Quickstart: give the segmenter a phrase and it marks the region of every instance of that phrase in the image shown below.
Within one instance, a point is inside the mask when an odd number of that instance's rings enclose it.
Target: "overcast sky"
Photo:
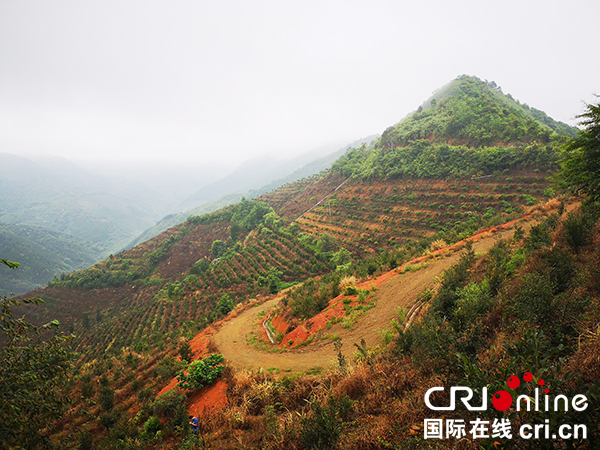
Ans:
[[[79,159],[104,157],[113,159],[242,160],[257,154],[292,155],[326,145],[341,146],[353,140],[382,131],[415,109],[437,89],[463,73],[498,82],[505,93],[572,125],[583,110],[583,101],[594,101],[593,93],[600,93],[600,1],[580,1],[350,1],[220,1],[119,1],[0,0],[0,151],[19,154],[43,152]]]

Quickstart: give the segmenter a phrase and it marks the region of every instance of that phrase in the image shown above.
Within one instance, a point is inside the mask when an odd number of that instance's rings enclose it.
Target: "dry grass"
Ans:
[[[544,203],[539,203],[525,210],[526,214],[533,214],[537,213],[540,214],[547,213],[554,210],[558,208],[561,202],[561,200],[557,198],[553,198]]]
[[[447,242],[446,241],[442,239],[439,239],[432,242],[429,247],[429,251],[433,252],[437,250],[439,250],[448,246]]]
[[[348,276],[341,279],[339,285],[341,291],[342,289],[342,291],[347,287],[355,287],[358,282],[358,281],[355,276]]]

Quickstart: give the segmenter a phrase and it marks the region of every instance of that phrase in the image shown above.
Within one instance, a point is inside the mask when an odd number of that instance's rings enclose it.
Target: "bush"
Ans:
[[[336,448],[340,435],[344,428],[344,421],[352,410],[350,399],[346,396],[339,398],[333,397],[329,397],[326,406],[321,406],[316,400],[310,403],[311,409],[311,414],[302,418],[300,422],[300,437],[306,449],[327,450]]]
[[[118,411],[111,411],[113,412],[109,412],[103,413],[100,417],[100,422],[103,427],[107,430],[108,430],[117,424],[122,414]]]
[[[100,402],[101,406],[105,411],[109,411],[113,409],[114,405],[114,390],[106,386],[102,387],[100,392],[101,398]]]
[[[202,360],[193,361],[188,367],[188,374],[180,373],[177,377],[181,388],[189,390],[199,389],[212,383],[215,379],[219,377],[225,369],[225,366],[220,364],[225,360],[221,354],[212,354]]]
[[[152,405],[152,409],[157,416],[163,419],[169,419],[173,427],[179,426],[183,428],[186,424],[188,415],[186,409],[186,397],[182,392],[176,391],[171,391],[159,396]]]
[[[157,417],[153,416],[152,416],[145,422],[144,427],[144,431],[146,435],[153,436],[161,429],[161,425],[160,421]]]
[[[580,248],[587,244],[598,215],[594,207],[588,204],[589,205],[583,207],[578,213],[570,214],[564,222],[564,230],[563,235],[567,243],[574,252],[579,252]]]

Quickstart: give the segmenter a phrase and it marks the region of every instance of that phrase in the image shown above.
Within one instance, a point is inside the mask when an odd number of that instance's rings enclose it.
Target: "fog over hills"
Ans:
[[[284,184],[326,169],[346,148],[322,147],[291,159],[268,157],[255,158],[244,162],[236,168],[232,163],[212,163],[93,161],[71,161],[62,157],[43,155],[28,158],[0,152],[0,224],[6,224],[0,235],[0,244],[6,258],[21,262],[21,268],[3,277],[0,283],[0,292],[21,293],[46,284],[53,276],[83,268],[114,253],[143,241],[186,219],[190,215],[204,214],[239,200],[243,195],[253,197]]]

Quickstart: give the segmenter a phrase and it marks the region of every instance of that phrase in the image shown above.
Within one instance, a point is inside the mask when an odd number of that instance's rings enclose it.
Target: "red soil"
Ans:
[[[228,404],[228,399],[226,394],[227,390],[227,383],[222,380],[217,380],[214,384],[197,391],[188,399],[187,408],[188,412],[193,415],[199,417],[205,414],[222,408]]]
[[[228,404],[228,399],[226,394],[227,388],[226,382],[222,380],[218,380],[213,385],[205,387],[193,393],[187,402],[187,409],[189,413],[197,416],[205,411],[218,409],[223,407]],[[218,327],[226,321],[235,318],[252,303],[246,306],[240,305],[226,317],[203,330],[190,341],[190,345],[192,353],[192,361],[203,358],[210,353],[209,348],[212,337]],[[157,397],[162,395],[174,389],[178,386],[178,378],[174,378],[158,393]]]
[[[327,322],[335,317],[340,318],[344,317],[344,299],[350,299],[353,307],[358,301],[357,296],[340,295],[329,302],[329,306],[317,315],[286,334],[280,346],[295,347],[306,341],[317,332],[327,327]],[[469,241],[475,241],[491,235],[495,231],[506,229],[525,219],[529,218],[534,214],[527,214],[516,220],[498,226],[485,229],[468,239],[412,260],[374,279],[368,280],[357,285],[358,289],[370,289],[378,287],[401,272],[410,264],[417,264],[437,255],[461,248]],[[228,404],[227,391],[227,385],[225,381],[219,379],[215,384],[206,387],[194,393],[188,400],[187,408],[190,414],[200,416],[206,412],[221,408]],[[249,307],[261,302],[259,299],[254,302],[239,306],[226,317],[200,333],[190,342],[194,359],[202,358],[209,353],[209,345],[212,337],[220,326],[226,322],[230,322]],[[276,316],[271,319],[273,325],[278,332],[285,332],[290,327],[283,317]],[[177,379],[173,379],[170,383],[161,390],[159,396],[177,387]],[[269,341],[266,333],[261,326],[263,340]],[[294,342],[289,346],[290,340]]]
[[[280,348],[286,347],[291,348],[295,347],[306,341],[313,335],[319,331],[327,327],[327,322],[335,317],[342,319],[345,315],[343,299],[351,299],[354,307],[357,300],[356,296],[349,296],[342,294],[330,301],[328,307],[320,313],[297,327],[293,330],[285,335],[282,341],[279,345]],[[520,217],[520,218],[504,224],[484,229],[475,235],[450,246],[431,252],[430,254],[421,256],[403,264],[399,267],[385,273],[375,278],[356,285],[357,289],[367,290],[378,287],[396,275],[406,269],[407,266],[421,263],[434,256],[459,249],[464,246],[468,242],[474,242],[497,231],[509,228],[519,222],[532,217],[532,214],[528,214]],[[287,325],[282,317],[276,316],[272,320],[273,325],[279,333],[287,331]],[[268,340],[267,333],[263,331],[263,339]]]

